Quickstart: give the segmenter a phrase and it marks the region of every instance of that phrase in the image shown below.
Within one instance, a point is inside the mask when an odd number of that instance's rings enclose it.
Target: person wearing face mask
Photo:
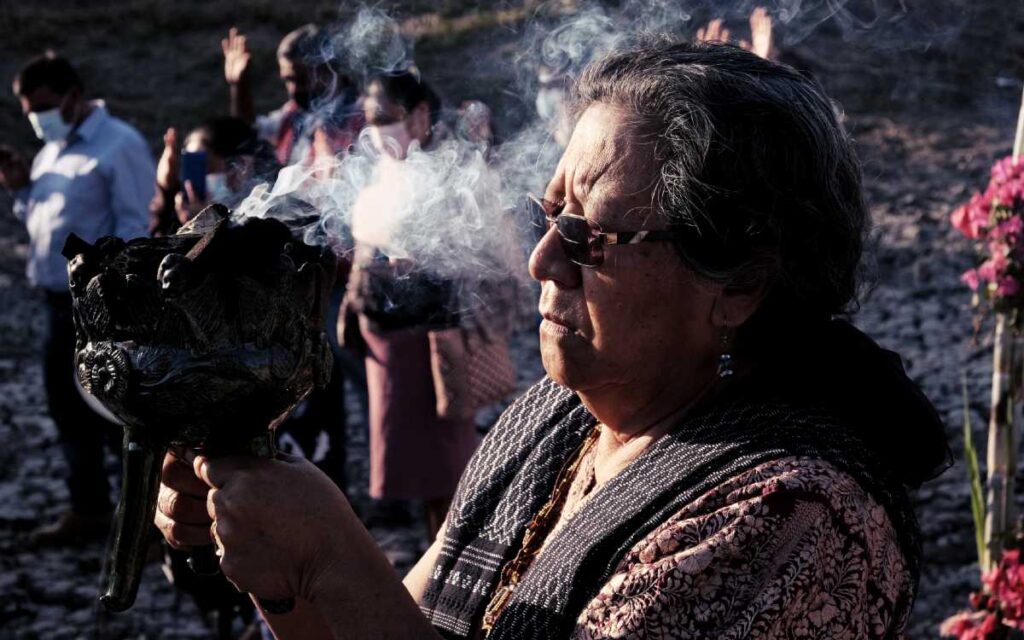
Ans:
[[[115,432],[111,424],[91,410],[76,386],[72,368],[75,338],[66,262],[60,252],[68,235],[73,232],[90,243],[105,235],[129,239],[147,234],[147,208],[154,180],[154,162],[143,136],[127,123],[110,115],[102,101],[85,100],[83,82],[71,62],[49,51],[25,64],[14,78],[13,89],[29,122],[44,144],[29,167],[19,154],[9,148],[0,154],[0,183],[14,196],[14,214],[25,223],[30,238],[27,279],[45,295],[49,331],[44,346],[44,381],[50,414],[57,428],[67,465],[71,508],[57,522],[34,531],[33,540],[39,544],[63,544],[106,533],[110,519],[109,483],[104,466],[103,441]]]
[[[275,111],[261,116],[255,113],[250,68],[251,54],[248,48],[246,37],[233,28],[222,42],[225,65],[225,78],[230,88],[231,114],[255,126],[259,136],[271,144],[281,165],[310,164],[318,159],[346,153],[355,142],[364,122],[358,104],[359,94],[358,87],[338,65],[336,59],[324,55],[331,50],[330,38],[326,32],[314,24],[307,24],[287,34],[278,45],[277,56],[280,76],[288,95],[288,101]]]
[[[183,146],[179,147],[177,130],[169,127],[164,136],[164,148],[157,165],[155,194],[150,204],[150,231],[153,236],[170,235],[209,204],[215,202],[234,208],[258,182],[273,182],[280,167],[269,144],[258,138],[254,129],[241,119],[229,116],[222,116],[209,119],[186,136]],[[187,181],[183,184],[180,174],[182,152],[188,153],[203,152],[206,158],[205,192]]]
[[[456,286],[408,259],[400,258],[389,239],[401,222],[394,212],[406,209],[403,193],[405,159],[417,149],[430,149],[444,133],[439,125],[441,101],[436,94],[411,70],[377,75],[367,85],[362,107],[368,124],[363,136],[379,155],[374,182],[360,193],[353,210],[352,232],[356,243],[341,330],[347,345],[361,344],[364,349],[369,403],[370,495],[379,511],[395,500],[423,503],[430,540],[439,528],[461,472],[477,444],[473,419],[438,416],[428,332],[459,323],[452,309]]]

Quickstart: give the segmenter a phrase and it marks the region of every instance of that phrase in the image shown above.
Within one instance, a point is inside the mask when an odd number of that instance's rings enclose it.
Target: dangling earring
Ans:
[[[722,352],[719,358],[717,373],[718,377],[722,379],[726,379],[734,375],[732,356],[729,352],[729,336],[727,332],[723,331],[721,342],[722,342]]]

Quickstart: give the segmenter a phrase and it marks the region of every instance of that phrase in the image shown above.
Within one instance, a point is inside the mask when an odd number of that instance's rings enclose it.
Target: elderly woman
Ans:
[[[916,523],[907,492],[948,465],[949,453],[936,412],[904,374],[897,357],[834,316],[851,306],[867,219],[857,160],[828,100],[816,84],[792,70],[728,45],[653,44],[610,56],[586,69],[574,90],[578,124],[542,202],[550,226],[531,256],[530,274],[541,283],[541,350],[547,376],[504,413],[464,473],[442,533],[401,585],[337,489],[311,466],[299,460],[197,459],[193,470],[169,461],[157,522],[174,545],[200,544],[213,537],[222,551],[222,568],[239,588],[264,598],[296,597],[299,605],[290,614],[264,614],[281,637],[323,637],[498,638],[890,638],[900,636],[913,602],[921,559]]]

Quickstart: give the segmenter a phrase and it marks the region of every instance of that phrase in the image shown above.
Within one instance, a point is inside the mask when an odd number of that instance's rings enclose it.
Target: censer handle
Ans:
[[[115,523],[115,536],[108,560],[109,571],[107,589],[100,599],[108,611],[119,612],[128,609],[135,601],[146,556],[148,539],[155,513],[161,470],[165,449],[136,439],[131,429],[126,429],[123,444],[123,464],[122,485]]]

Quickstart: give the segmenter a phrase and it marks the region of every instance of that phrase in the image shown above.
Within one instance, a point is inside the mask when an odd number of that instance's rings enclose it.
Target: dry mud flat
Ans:
[[[977,577],[964,466],[960,464],[962,412],[960,380],[966,374],[978,441],[982,442],[992,362],[988,339],[973,340],[969,296],[957,278],[970,261],[969,247],[947,224],[949,211],[968,196],[970,189],[984,185],[990,160],[1008,151],[1011,131],[980,126],[962,127],[953,118],[852,118],[848,124],[858,141],[876,225],[876,285],[854,321],[884,345],[903,354],[909,372],[936,404],[945,420],[958,464],[920,491],[917,504],[924,536],[926,562],[909,638],[935,638],[938,622],[964,605]],[[67,501],[55,431],[46,414],[38,362],[39,301],[20,278],[23,240],[12,219],[0,218],[0,303],[0,480],[0,638],[210,638],[190,599],[177,595],[154,564],[147,568],[137,606],[125,614],[107,616],[95,608],[103,553],[100,542],[80,550],[33,551],[27,548],[27,532],[36,521],[53,518]],[[373,527],[373,532],[400,571],[406,570],[422,548],[422,525],[414,518],[410,524]],[[365,430],[354,395],[350,392],[350,492],[355,503],[365,507],[366,453]],[[526,335],[516,343],[523,386],[539,376],[535,338]]]

